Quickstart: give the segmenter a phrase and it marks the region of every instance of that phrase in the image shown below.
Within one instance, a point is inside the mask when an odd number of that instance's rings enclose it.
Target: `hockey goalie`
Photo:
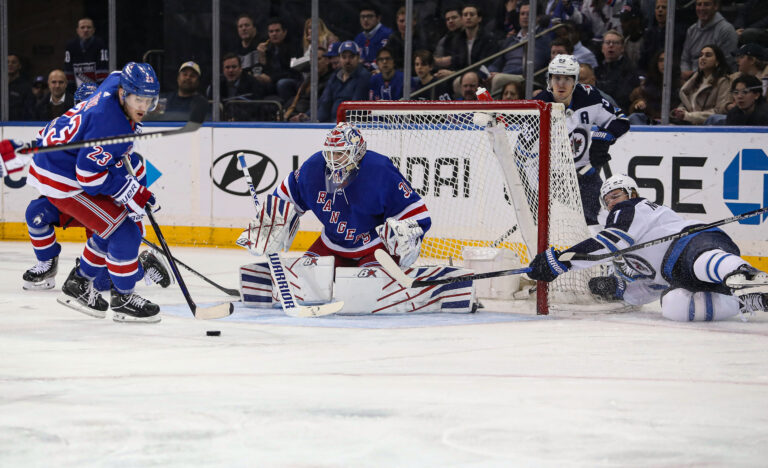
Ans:
[[[418,258],[423,237],[432,224],[426,205],[387,156],[366,149],[366,143],[358,128],[347,123],[340,123],[326,135],[322,151],[315,152],[297,171],[288,175],[260,207],[260,211],[237,240],[237,244],[258,256],[274,254],[289,249],[298,228],[300,216],[310,210],[323,225],[320,236],[301,258],[283,258],[284,269],[297,300],[310,304],[344,300],[344,314],[387,314],[437,312],[470,313],[476,309],[474,285],[469,281],[436,287],[405,289],[384,271],[374,257],[374,250],[385,249],[408,274],[425,280],[472,274],[471,270],[447,266],[412,267]],[[241,297],[244,305],[254,307],[269,307],[278,300],[267,262],[246,265],[240,268]]]

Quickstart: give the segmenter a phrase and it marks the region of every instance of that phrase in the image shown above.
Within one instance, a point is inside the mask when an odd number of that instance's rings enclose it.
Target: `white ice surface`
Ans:
[[[205,322],[191,319],[178,288],[139,287],[140,293],[165,307],[161,324],[122,324],[91,318],[56,303],[55,296],[82,246],[65,243],[55,291],[22,292],[21,273],[35,262],[29,244],[0,241],[0,467],[253,467],[272,466],[305,467],[421,466],[428,467],[591,467],[768,466],[768,313],[747,322],[676,323],[663,320],[653,306],[634,313],[545,318],[510,313],[510,305],[497,302],[471,320],[452,322],[424,315],[411,322],[394,322],[395,317],[330,318],[321,327],[303,320],[280,318],[276,310],[269,321],[239,309],[230,320]],[[173,248],[175,255],[226,287],[237,288],[236,267],[253,259],[245,252],[225,249]],[[182,270],[197,303],[227,300],[227,296]],[[221,337],[205,337],[206,330],[221,330]]]

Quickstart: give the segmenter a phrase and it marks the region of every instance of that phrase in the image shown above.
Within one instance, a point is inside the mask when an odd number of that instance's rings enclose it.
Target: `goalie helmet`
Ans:
[[[151,103],[148,110],[151,111],[155,109],[158,101],[160,88],[158,79],[152,66],[147,63],[128,62],[121,71],[120,81],[120,85],[126,94],[132,94],[141,97],[151,98]]]
[[[638,187],[636,181],[627,175],[623,174],[617,174],[607,179],[602,185],[600,191],[600,202],[602,207],[607,210],[607,205],[605,201],[605,196],[616,189],[623,189],[627,195],[627,196],[632,197],[632,192],[638,193]]]
[[[352,176],[356,171],[366,151],[366,143],[358,129],[354,126],[346,122],[340,122],[327,135],[323,147],[322,153],[328,169],[327,177],[334,192],[350,182]]]
[[[559,75],[574,76],[574,88],[578,84],[578,80],[580,68],[579,64],[574,55],[570,55],[558,54],[549,64],[548,68],[547,87],[548,92],[552,92],[552,87],[550,82],[552,75]]]

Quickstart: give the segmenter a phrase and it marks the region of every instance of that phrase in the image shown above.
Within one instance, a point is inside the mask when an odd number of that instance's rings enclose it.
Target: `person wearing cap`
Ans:
[[[625,5],[622,10],[620,15],[620,19],[623,35],[625,36],[624,43],[624,55],[632,69],[639,70],[643,68],[647,65],[641,62],[641,57],[644,47],[644,39],[643,35],[644,29],[644,21],[639,2],[634,1]]]
[[[37,119],[43,121],[50,121],[60,116],[75,105],[73,93],[67,93],[67,82],[66,75],[63,70],[55,69],[50,72],[48,76],[48,85],[49,91],[41,101],[37,105],[35,110]]]
[[[732,54],[737,50],[738,36],[734,28],[718,11],[720,4],[720,0],[696,0],[696,13],[698,20],[688,28],[682,50],[681,61],[681,79],[688,80],[698,68],[698,58],[703,47],[710,44],[718,46],[725,56],[728,65],[731,69],[735,65]]]
[[[152,116],[154,120],[177,121],[182,121],[187,120],[193,102],[201,101],[207,103],[206,98],[200,94],[199,90],[201,74],[201,68],[195,61],[188,61],[181,64],[178,71],[177,78],[177,90],[163,93],[160,98],[159,108],[165,103],[165,111]]]
[[[741,76],[746,75],[756,76],[761,81],[768,75],[768,66],[767,68],[768,55],[763,47],[756,43],[749,43],[741,46],[734,54],[737,62],[738,70],[729,76],[732,81]]]
[[[354,41],[345,41],[339,46],[339,51],[341,67],[331,77],[318,103],[318,122],[334,122],[336,118],[336,112],[340,103],[349,100],[367,100],[368,96],[370,79],[371,74],[360,64],[360,49]]]
[[[393,31],[380,23],[381,15],[380,9],[370,4],[365,4],[360,7],[359,16],[362,31],[355,37],[354,42],[360,47],[360,59],[363,65],[368,69],[375,68],[375,61],[378,51],[383,47],[387,45],[388,39]]]
[[[45,77],[42,75],[38,75],[34,80],[32,84],[32,92],[35,97],[36,101],[36,106],[44,100],[46,94],[47,88],[47,83]]]
[[[733,108],[727,113],[725,125],[751,126],[768,126],[768,104],[763,96],[761,81],[756,77],[752,75],[744,75],[737,78],[732,82],[731,91],[735,104]]]
[[[329,45],[328,51],[323,55],[329,59],[330,70],[334,71],[341,69],[341,64],[338,50],[342,42],[335,42]]]

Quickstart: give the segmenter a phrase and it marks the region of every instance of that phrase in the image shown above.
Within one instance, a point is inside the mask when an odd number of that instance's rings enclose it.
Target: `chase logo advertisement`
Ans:
[[[762,149],[744,149],[735,155],[725,170],[723,176],[723,198],[726,205],[733,215],[737,215],[768,206],[768,156]],[[756,216],[740,220],[739,223],[744,224],[759,225],[768,217],[768,213],[763,213],[762,217]]]
[[[244,153],[247,166],[255,188],[258,194],[266,192],[273,188],[278,180],[278,169],[276,163],[265,154],[249,150],[235,150],[226,153],[215,159],[210,172],[210,176],[215,186],[226,193],[238,196],[251,196],[244,178],[243,172],[239,165],[237,154]]]

